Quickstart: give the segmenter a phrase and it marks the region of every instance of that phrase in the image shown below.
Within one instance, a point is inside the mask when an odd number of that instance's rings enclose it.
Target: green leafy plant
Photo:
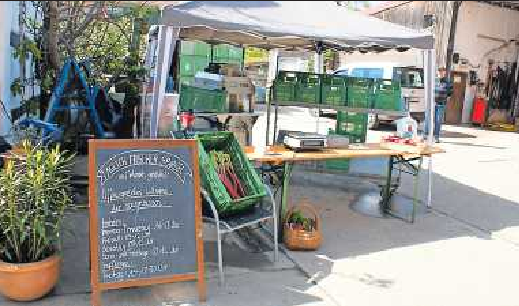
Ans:
[[[295,210],[291,215],[288,221],[288,223],[293,225],[294,227],[306,230],[307,231],[312,231],[315,227],[315,223],[313,219],[305,217],[301,210]]]
[[[66,210],[73,207],[69,181],[72,156],[60,150],[59,146],[52,148],[40,146],[31,146],[27,140],[24,144],[25,156],[19,161],[9,160],[0,172],[0,260],[12,263],[27,263],[40,261],[54,254],[59,250],[61,229]]]

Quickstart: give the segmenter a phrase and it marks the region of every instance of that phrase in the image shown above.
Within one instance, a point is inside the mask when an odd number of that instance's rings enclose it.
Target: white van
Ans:
[[[358,77],[397,80],[401,82],[402,90],[402,96],[406,111],[407,109],[413,118],[419,122],[423,121],[425,114],[425,101],[423,81],[423,68],[403,66],[393,62],[367,62],[363,63],[359,62],[342,66],[333,73],[336,75],[342,75],[354,77]],[[375,126],[380,122],[391,122],[400,117],[377,115],[375,119]]]

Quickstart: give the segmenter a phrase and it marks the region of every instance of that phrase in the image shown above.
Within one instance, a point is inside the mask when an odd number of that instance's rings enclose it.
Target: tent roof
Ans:
[[[322,42],[326,46],[345,51],[361,50],[372,51],[382,51],[393,48],[404,51],[408,48],[432,49],[434,37],[428,32],[421,32],[407,28],[340,7],[333,1],[190,1],[185,3],[168,6],[164,9],[161,24],[174,26],[181,28],[180,37],[184,39],[194,39],[266,48],[305,49],[311,49],[315,47],[316,42]]]

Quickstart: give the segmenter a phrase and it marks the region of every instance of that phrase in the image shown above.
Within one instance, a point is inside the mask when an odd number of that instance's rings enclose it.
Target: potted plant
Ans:
[[[321,233],[319,216],[313,207],[306,203],[290,208],[286,214],[284,225],[284,242],[287,248],[294,250],[316,250],[320,245],[322,237]],[[305,217],[304,212],[309,213],[313,216],[310,217]]]
[[[71,156],[61,151],[59,147],[51,148],[40,146],[32,146],[25,141],[24,154],[24,159],[16,163],[9,159],[0,173],[0,293],[11,299],[21,301],[28,301],[40,298],[49,292],[57,283],[60,267],[60,234],[62,222],[67,209],[72,207],[71,189],[69,184]]]

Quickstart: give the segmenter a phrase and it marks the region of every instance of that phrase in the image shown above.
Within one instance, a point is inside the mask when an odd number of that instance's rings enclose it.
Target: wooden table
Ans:
[[[444,153],[445,151],[439,147],[429,146],[423,144],[419,144],[415,146],[392,143],[367,143],[365,144],[351,144],[348,148],[340,149],[326,149],[315,151],[296,152],[283,147],[269,147],[266,152],[256,152],[253,147],[246,147],[244,150],[247,156],[250,160],[266,163],[276,164],[284,166],[284,174],[282,186],[282,195],[280,209],[280,218],[287,212],[289,181],[294,162],[336,159],[355,158],[389,157],[388,170],[382,198],[379,204],[380,210],[384,213],[414,223],[416,205],[417,191],[417,181],[423,157],[429,157],[435,154]],[[400,216],[391,211],[390,204],[392,195],[396,190],[391,188],[392,172],[396,164],[405,164],[413,170],[413,175],[415,178],[415,183],[412,215],[408,218]],[[419,166],[412,165],[412,161],[419,161]]]

